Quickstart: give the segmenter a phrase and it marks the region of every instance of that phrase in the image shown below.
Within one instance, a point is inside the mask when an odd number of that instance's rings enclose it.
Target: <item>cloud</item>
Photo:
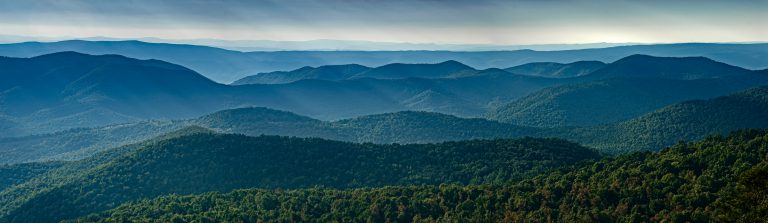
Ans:
[[[363,0],[325,0],[321,1],[293,0],[242,1],[230,0],[137,0],[115,1],[80,0],[0,0],[0,34],[63,36],[93,36],[187,38],[209,38],[246,39],[267,38],[283,40],[330,39],[355,39],[411,42],[512,43],[570,43],[584,41],[598,42],[622,40],[626,42],[733,41],[764,40],[768,37],[758,21],[768,21],[768,1],[703,1],[571,0],[520,1],[492,0],[462,1],[458,0],[395,0],[385,1]],[[727,31],[730,35],[717,35]]]

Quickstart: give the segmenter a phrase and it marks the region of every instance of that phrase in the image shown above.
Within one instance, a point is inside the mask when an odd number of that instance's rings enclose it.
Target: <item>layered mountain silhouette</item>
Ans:
[[[696,43],[625,46],[593,49],[555,51],[538,51],[528,50],[506,51],[472,52],[426,51],[288,51],[266,52],[242,52],[202,46],[139,42],[141,41],[88,41],[72,40],[58,42],[44,43],[34,42],[10,44],[0,44],[0,56],[19,57],[31,57],[65,51],[75,51],[90,54],[116,54],[139,59],[157,59],[181,65],[194,70],[219,83],[228,83],[253,74],[283,70],[291,70],[307,66],[315,66],[346,64],[358,64],[370,67],[377,67],[392,63],[438,63],[443,61],[454,60],[479,69],[511,67],[534,62],[546,62],[569,63],[580,61],[594,61],[611,62],[635,54],[670,57],[702,56],[726,63],[750,69],[768,69],[768,44],[718,44]]]
[[[510,182],[504,179],[516,179],[599,157],[594,151],[560,140],[533,139],[505,140],[482,140],[415,145],[384,145],[347,143],[318,139],[303,139],[268,136],[253,137],[213,134],[198,127],[192,127],[146,142],[112,149],[80,161],[68,163],[1,192],[0,201],[5,204],[0,210],[0,217],[4,219],[26,219],[30,221],[53,221],[76,217],[114,207],[127,201],[170,194],[186,194],[254,187],[265,188],[296,188],[316,186],[347,188],[392,185],[434,184],[440,182],[482,183],[495,182]],[[575,129],[555,129],[542,135],[570,138],[600,148],[644,148],[657,150],[680,139],[693,139],[737,129],[755,127],[768,128],[768,120],[763,113],[768,107],[768,88],[762,87],[719,98],[680,103],[629,121],[604,126]],[[217,113],[203,118],[210,123],[244,123],[258,117],[279,122],[315,124],[319,122],[288,113],[263,109],[242,109]],[[397,123],[397,115],[370,116],[374,123]],[[652,153],[641,153],[607,160],[611,162],[624,162],[632,157],[639,158],[646,157]],[[607,166],[587,164],[578,168],[600,171]],[[757,144],[746,142],[739,150],[752,151]],[[454,128],[463,129],[450,121],[445,123]],[[342,125],[362,120],[351,120],[338,123]],[[675,149],[694,153],[695,149],[680,150],[681,144]],[[422,115],[419,120],[425,121],[432,120]],[[721,138],[710,138],[716,140],[726,142]],[[440,126],[431,121],[430,126]],[[365,126],[373,132],[380,131]],[[731,137],[727,143],[736,142]],[[725,157],[718,152],[715,157]],[[661,153],[670,153],[668,148]],[[402,119],[407,123],[412,119]]]
[[[247,106],[262,106],[291,111],[321,119],[338,119],[370,114],[407,110],[418,110],[439,112],[463,116],[478,116],[494,103],[512,100],[544,87],[559,84],[559,80],[510,74],[500,70],[488,70],[478,71],[472,76],[460,78],[418,78],[380,79],[365,77],[339,81],[317,80],[303,80],[286,84],[229,86],[218,84],[193,71],[177,65],[155,60],[138,60],[115,55],[95,56],[71,52],[65,52],[29,58],[0,58],[0,67],[6,71],[1,78],[0,90],[1,116],[7,117],[4,126],[12,127],[15,122],[21,125],[12,128],[26,129],[24,133],[49,132],[71,128],[97,126],[151,119],[186,119],[223,109]],[[420,73],[432,69],[441,76],[454,71],[462,71],[466,66],[453,62],[432,65],[394,65],[359,74],[377,76],[384,75],[398,67]]]
[[[0,164],[53,160],[74,160],[81,159],[108,148],[146,140],[188,126],[202,126],[218,132],[243,134],[255,136],[264,135],[275,135],[322,138],[361,143],[432,143],[459,140],[526,137],[526,136],[563,138],[597,148],[601,151],[613,154],[641,150],[656,150],[682,140],[696,140],[711,134],[721,134],[744,128],[768,128],[768,122],[762,112],[768,105],[768,88],[762,87],[708,100],[689,101],[671,105],[629,120],[594,126],[582,127],[533,128],[481,119],[468,119],[437,113],[409,111],[366,116],[330,122],[318,120],[288,112],[264,108],[242,108],[221,111],[189,120],[161,122],[148,122],[64,131],[52,134],[0,139]]]
[[[232,86],[218,84],[193,71],[177,65],[155,60],[138,60],[115,55],[95,56],[71,52],[65,52],[30,58],[0,58],[0,66],[5,70],[0,87],[0,127],[11,130],[6,137],[51,132],[78,127],[90,127],[152,119],[186,119],[229,108],[259,106],[289,111],[323,120],[335,120],[365,115],[410,110],[437,112],[466,117],[479,117],[492,107],[499,106],[489,117],[510,123],[540,127],[601,124],[630,118],[679,101],[719,96],[766,83],[764,72],[747,70],[703,58],[664,58],[636,55],[617,61],[587,75],[571,78],[548,78],[514,74],[500,69],[476,70],[454,61],[435,64],[394,64],[365,70],[359,73],[343,75],[345,80],[306,79],[284,84],[256,84]],[[617,78],[634,79],[638,80],[609,80]],[[555,87],[529,95],[544,88]]]
[[[407,111],[358,117],[331,122],[314,119],[289,112],[257,107],[224,110],[188,120],[166,121],[148,121],[99,127],[74,129],[48,134],[19,137],[0,138],[0,164],[56,160],[76,160],[84,158],[102,150],[145,140],[189,126],[201,126],[218,132],[244,134],[253,136],[266,135],[275,135],[305,137],[314,137],[352,142],[369,143],[433,143],[454,140],[505,138],[515,138],[538,133],[537,129],[481,119],[466,119],[440,113]]]

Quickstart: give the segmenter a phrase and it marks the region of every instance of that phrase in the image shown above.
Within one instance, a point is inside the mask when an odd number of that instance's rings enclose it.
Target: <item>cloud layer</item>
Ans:
[[[0,34],[12,35],[88,37],[93,36],[104,36],[124,38],[153,37],[173,39],[194,39],[198,38],[296,40],[330,39],[408,42],[518,44],[607,42],[711,42],[768,41],[768,0],[741,1],[682,1],[596,0],[590,1],[568,0],[519,1],[485,0],[472,1],[404,0],[377,1],[371,0],[326,0],[322,1],[292,0],[257,1],[211,0],[138,0],[116,1],[76,0],[6,0],[0,2]]]

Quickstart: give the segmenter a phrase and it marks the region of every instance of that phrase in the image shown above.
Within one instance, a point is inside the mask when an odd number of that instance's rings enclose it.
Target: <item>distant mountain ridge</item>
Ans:
[[[315,66],[346,64],[358,64],[370,67],[374,67],[392,63],[437,63],[449,60],[454,60],[478,69],[511,67],[533,62],[545,62],[568,63],[587,60],[609,62],[635,54],[670,57],[702,56],[749,69],[768,69],[768,44],[721,44],[691,43],[625,46],[602,48],[558,51],[535,51],[529,50],[466,52],[436,51],[287,51],[265,52],[244,52],[227,50],[211,47],[177,44],[149,43],[137,41],[91,41],[71,40],[47,43],[32,42],[11,44],[0,44],[0,56],[21,57],[30,57],[64,51],[74,51],[90,54],[117,54],[140,59],[158,59],[181,65],[194,70],[219,83],[230,83],[246,76],[258,73],[297,69],[306,66]]]
[[[251,76],[247,76],[233,82],[232,85],[257,84],[281,84],[293,82],[306,79],[314,79],[336,81],[348,79],[354,75],[371,69],[371,68],[355,64],[351,64],[347,65],[328,65],[317,67],[311,67],[307,66],[291,71],[280,71],[265,73],[261,73]]]
[[[549,62],[538,62],[525,64],[504,69],[506,71],[517,74],[556,78],[564,78],[584,76],[602,68],[607,64],[599,61],[577,61],[579,62],[568,63],[568,64]]]
[[[333,81],[348,80],[363,78],[388,79],[419,78],[445,78],[469,76],[478,73],[476,69],[455,61],[447,61],[435,64],[403,64],[399,63],[389,64],[373,68],[355,64],[343,65],[329,65],[317,67],[304,67],[290,71],[282,71],[263,73],[245,77],[232,83],[232,85],[259,84],[280,84],[293,82],[308,79]]]
[[[740,75],[751,73],[752,71],[739,67],[716,61],[709,58],[701,57],[657,57],[645,55],[632,55],[608,64],[604,67],[591,73],[585,78],[598,79],[603,79],[615,77],[634,78],[656,78],[679,79],[695,79],[724,77]]]

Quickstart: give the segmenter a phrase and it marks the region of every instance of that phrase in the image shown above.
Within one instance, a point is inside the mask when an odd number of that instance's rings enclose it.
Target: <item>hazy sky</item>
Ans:
[[[615,1],[603,0],[586,1],[572,0],[508,0],[445,1],[431,0],[331,0],[318,1],[298,0],[235,1],[231,0],[207,1],[195,0],[0,0],[0,34],[9,35],[58,37],[88,37],[99,36],[123,38],[153,37],[171,39],[190,39],[207,38],[237,40],[303,40],[326,39],[429,43],[528,44],[614,42],[727,42],[768,41],[768,0],[730,1],[619,0]]]

